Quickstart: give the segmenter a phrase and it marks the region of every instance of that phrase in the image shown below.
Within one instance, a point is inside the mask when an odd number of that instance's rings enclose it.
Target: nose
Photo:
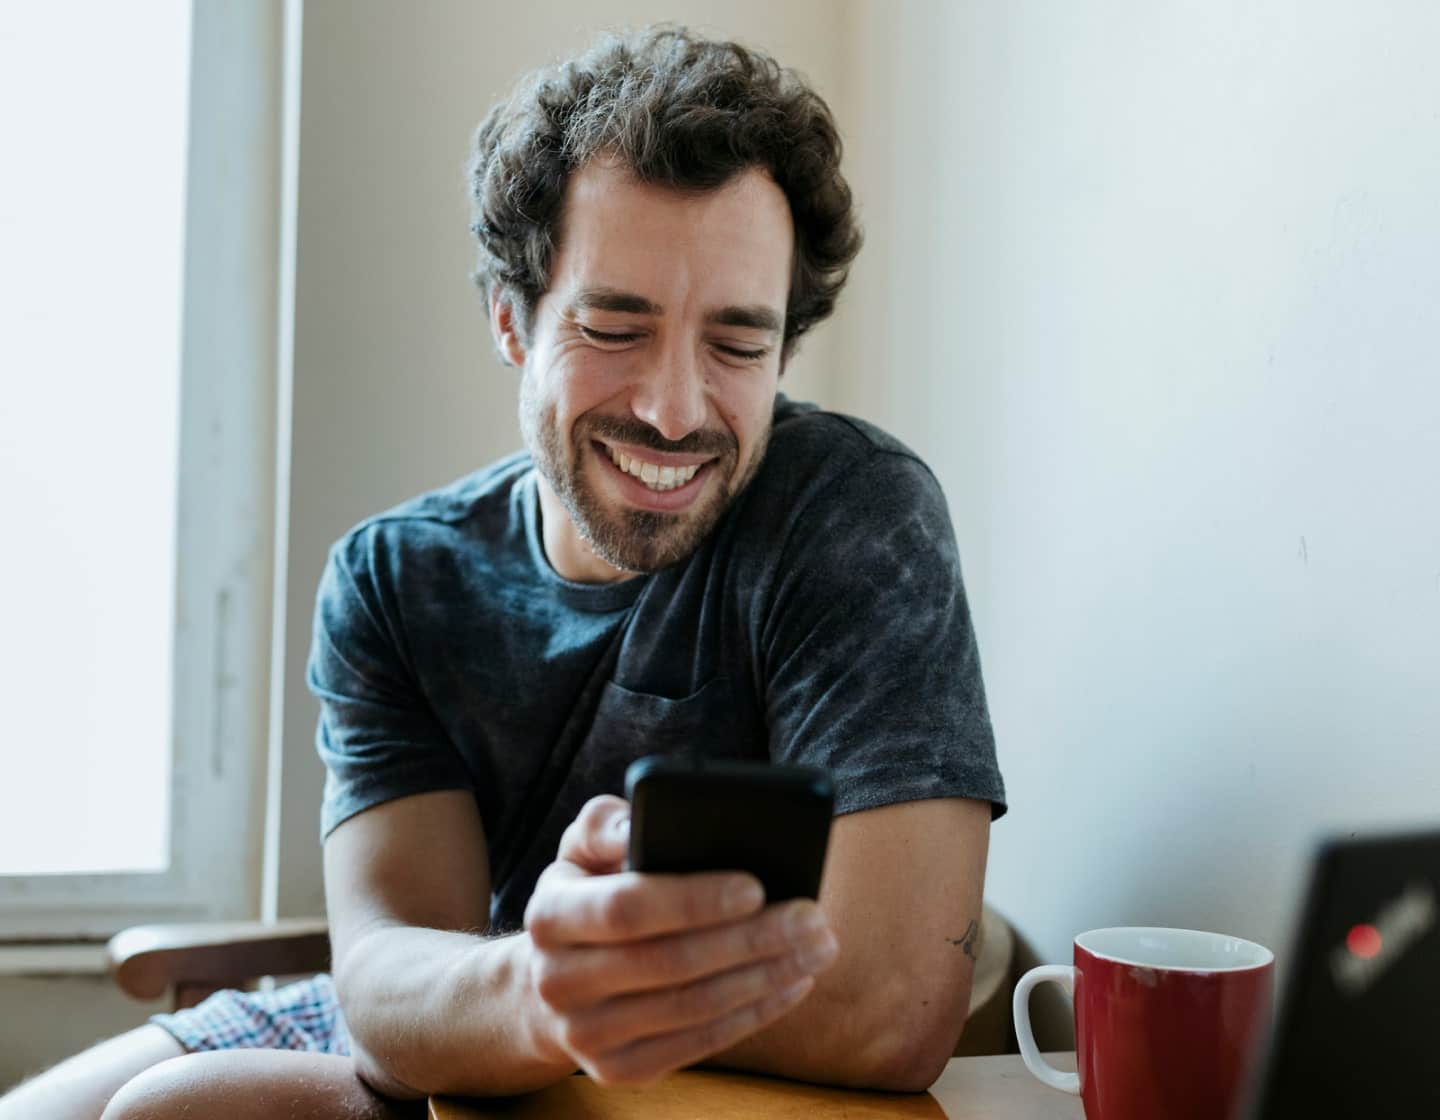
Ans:
[[[696,355],[684,346],[670,346],[657,356],[657,364],[643,373],[632,391],[631,411],[639,419],[650,425],[668,440],[677,441],[704,427],[707,417],[705,373]]]

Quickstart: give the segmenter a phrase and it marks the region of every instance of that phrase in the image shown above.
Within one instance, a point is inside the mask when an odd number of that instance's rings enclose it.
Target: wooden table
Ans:
[[[473,1101],[431,1099],[430,1120],[742,1120],[880,1120],[884,1118],[929,1118],[933,1120],[1082,1120],[1080,1099],[1046,1087],[1030,1074],[1018,1056],[954,1058],[928,1093],[911,1095],[856,1092],[718,1071],[686,1071],[674,1074],[649,1089],[603,1088],[582,1076],[573,1076],[541,1092],[507,1100]],[[1073,1053],[1047,1056],[1059,1069],[1075,1069]]]

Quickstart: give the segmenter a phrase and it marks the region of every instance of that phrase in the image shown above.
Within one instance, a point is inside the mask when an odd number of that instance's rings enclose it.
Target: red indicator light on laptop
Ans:
[[[1356,957],[1367,960],[1372,959],[1380,953],[1382,946],[1381,934],[1374,925],[1360,924],[1351,928],[1346,939],[1347,948]]]

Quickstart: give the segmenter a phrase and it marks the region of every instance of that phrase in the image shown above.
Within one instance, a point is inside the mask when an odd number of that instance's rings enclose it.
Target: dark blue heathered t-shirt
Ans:
[[[926,466],[900,443],[866,423],[780,398],[767,457],[752,482],[692,556],[664,571],[609,584],[576,584],[557,576],[542,550],[535,470],[521,453],[362,523],[334,546],[320,587],[308,678],[323,707],[316,740],[328,773],[322,815],[324,835],[354,814],[391,799],[446,788],[474,792],[492,857],[492,931],[517,929],[538,875],[554,858],[561,833],[589,797],[621,792],[627,764],[646,754],[671,753],[821,765],[834,775],[837,814],[918,799],[959,796],[991,801],[997,817],[1006,807],[954,537],[942,492]]]

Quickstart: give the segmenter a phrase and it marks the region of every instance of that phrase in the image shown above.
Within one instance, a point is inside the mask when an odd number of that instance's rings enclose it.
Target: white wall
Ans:
[[[1160,923],[1225,929],[1284,949],[1308,843],[1316,832],[1437,821],[1440,808],[1440,135],[1439,9],[1419,2],[1052,3],[989,0],[980,4],[914,3],[868,15],[871,36],[928,48],[932,65],[872,66],[882,76],[868,119],[896,124],[873,138],[890,157],[861,167],[871,190],[871,266],[882,247],[892,259],[857,276],[849,325],[866,366],[845,371],[841,404],[884,419],[927,454],[951,496],[1013,810],[994,830],[988,894],[1054,959],[1067,960],[1073,933],[1103,924]]]
[[[284,744],[278,913],[319,914],[323,908],[317,816],[323,776],[312,745],[317,707],[302,683],[314,592],[329,544],[360,518],[482,465],[520,445],[515,418],[516,374],[494,359],[482,302],[468,279],[472,258],[464,169],[471,133],[489,106],[525,71],[584,47],[601,28],[666,20],[686,22],[764,46],[827,92],[838,83],[843,29],[830,0],[726,0],[613,0],[581,6],[560,0],[504,5],[445,0],[399,5],[386,0],[306,0],[304,17],[291,481],[283,709]],[[807,344],[786,378],[789,390],[805,397],[821,392],[831,342],[821,333]]]

